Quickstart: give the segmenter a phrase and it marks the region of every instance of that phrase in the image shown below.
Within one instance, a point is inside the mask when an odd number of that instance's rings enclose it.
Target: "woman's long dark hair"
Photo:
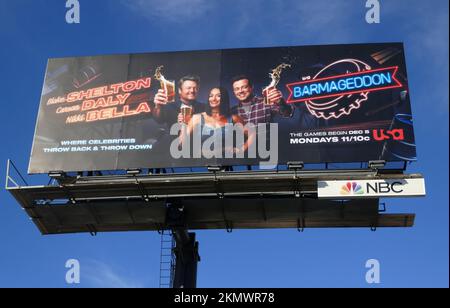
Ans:
[[[231,115],[230,102],[228,91],[223,87],[215,87],[210,90],[215,89],[219,89],[221,97],[220,102],[219,109],[220,115],[224,116],[228,118]],[[213,114],[211,114],[212,112],[211,107],[209,103],[209,93],[208,96],[208,100],[206,110],[206,114],[210,116]]]

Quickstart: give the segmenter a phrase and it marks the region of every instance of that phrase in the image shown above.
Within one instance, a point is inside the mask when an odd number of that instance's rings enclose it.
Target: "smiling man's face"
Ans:
[[[242,80],[238,80],[233,83],[233,90],[234,94],[238,100],[242,102],[245,101],[249,100],[253,92],[253,88],[251,87],[248,79],[240,79]]]
[[[186,103],[186,102],[195,101],[198,93],[198,85],[196,81],[186,80],[179,89],[179,92],[180,100]]]

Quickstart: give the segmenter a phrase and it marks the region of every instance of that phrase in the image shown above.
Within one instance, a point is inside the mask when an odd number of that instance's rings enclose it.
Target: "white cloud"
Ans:
[[[182,23],[202,17],[212,6],[211,1],[205,0],[128,0],[122,0],[122,3],[127,7],[133,11],[151,20],[159,20],[163,22]]]
[[[98,288],[140,288],[144,287],[141,282],[136,281],[117,273],[117,271],[112,268],[108,265],[104,263],[97,261],[92,261],[81,263],[81,283],[86,283],[88,286]]]

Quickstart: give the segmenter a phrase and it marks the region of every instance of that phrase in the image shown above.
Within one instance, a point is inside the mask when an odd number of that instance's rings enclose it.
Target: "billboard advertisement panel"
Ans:
[[[404,52],[402,43],[379,43],[373,44],[327,45],[149,53],[50,59],[47,64],[28,173],[46,173],[52,171],[85,171],[142,168],[195,167],[213,165],[259,164],[267,168],[293,161],[308,163],[340,162],[366,162],[370,160],[411,161],[416,160],[416,153]]]

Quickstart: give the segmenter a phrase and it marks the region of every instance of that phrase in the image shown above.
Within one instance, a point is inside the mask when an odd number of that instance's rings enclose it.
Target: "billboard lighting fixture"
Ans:
[[[369,168],[373,170],[381,169],[381,168],[385,167],[386,163],[386,161],[384,160],[375,160],[373,161],[369,161],[368,164]]]
[[[221,171],[222,167],[220,166],[208,166],[208,168],[207,168],[209,172],[217,172]]]
[[[51,178],[62,178],[66,176],[66,174],[62,171],[52,171],[48,173],[48,176]]]
[[[128,169],[127,171],[126,169],[126,173],[129,175],[136,175],[141,173],[141,169]]]
[[[288,162],[287,165],[289,170],[300,170],[304,168],[304,163],[302,162]]]
[[[407,97],[408,91],[404,90],[405,91],[401,91],[400,94],[400,99],[401,101],[405,101]]]

